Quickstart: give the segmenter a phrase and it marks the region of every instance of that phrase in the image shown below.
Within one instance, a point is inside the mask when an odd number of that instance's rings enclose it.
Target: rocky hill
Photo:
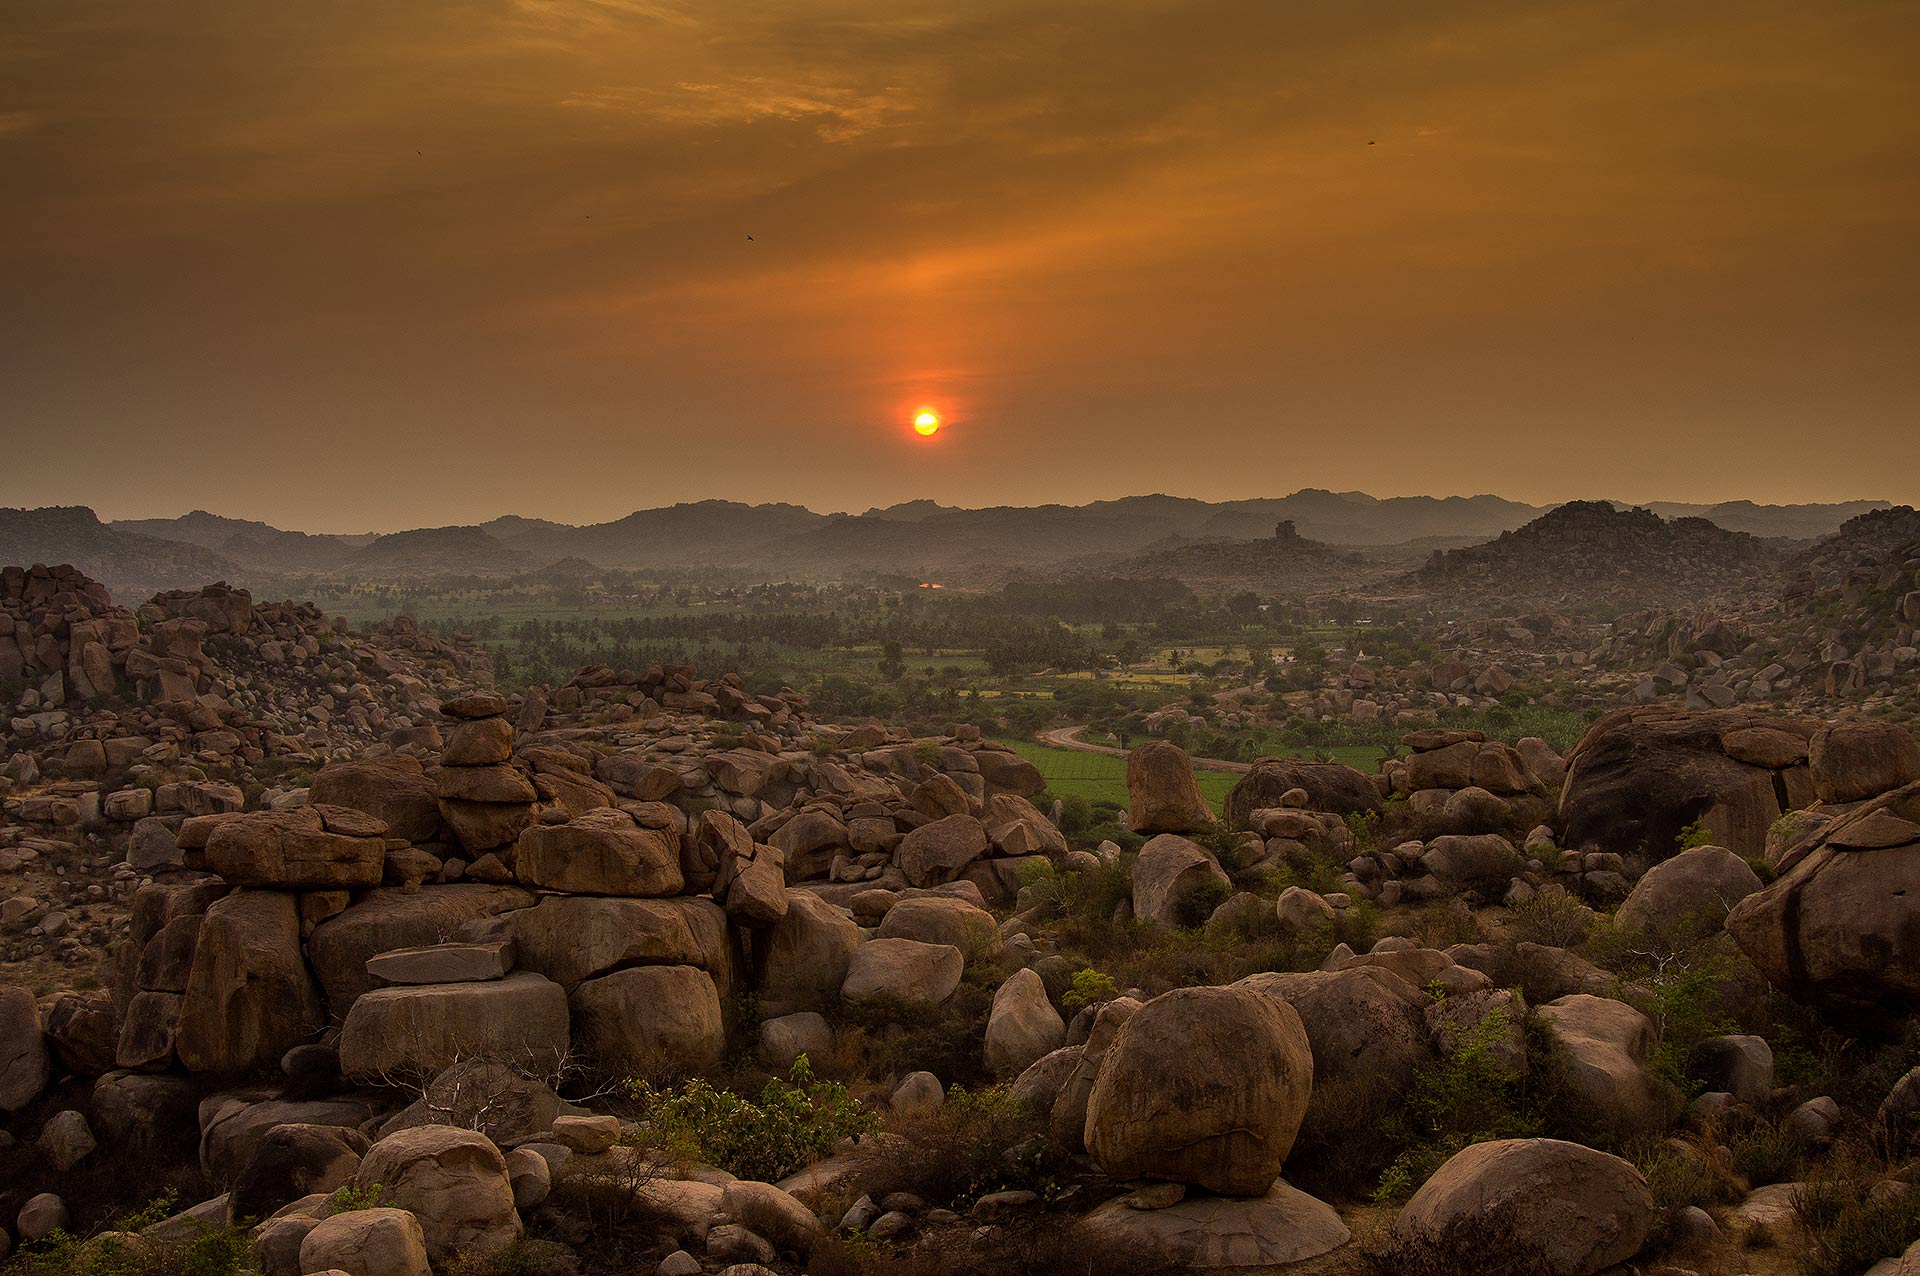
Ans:
[[[381,536],[346,559],[338,568],[343,575],[367,579],[422,578],[449,575],[504,576],[528,569],[536,562],[526,554],[507,547],[479,526],[459,526],[405,531]]]
[[[1649,609],[1620,617],[1595,655],[1601,667],[1638,673],[1635,697],[1644,702],[1675,698],[1692,707],[1724,706],[1739,701],[1775,703],[1803,713],[1861,710],[1911,719],[1920,715],[1920,688],[1914,681],[1920,666],[1920,512],[1901,506],[1865,513],[1788,560],[1773,588],[1723,605]]]
[[[1617,510],[1606,502],[1572,502],[1481,546],[1436,552],[1426,565],[1404,582],[1442,605],[1499,611],[1542,609],[1591,611],[1697,602],[1716,597],[1748,597],[1765,592],[1776,580],[1785,558],[1780,548],[1749,534],[1728,531],[1697,517],[1666,520],[1644,509]]]
[[[117,529],[101,522],[89,507],[47,507],[35,509],[0,509],[0,562],[31,564],[78,563],[92,576],[119,592],[136,594],[162,589],[196,585],[212,579],[235,579],[241,569],[232,561],[199,545]]]
[[[110,525],[114,530],[201,546],[250,571],[324,572],[344,564],[354,552],[374,540],[372,535],[351,536],[319,535],[278,529],[264,522],[231,518],[197,509],[181,517],[164,519],[116,520]]]
[[[1366,557],[1297,535],[1289,522],[1276,533],[1256,540],[1168,538],[1138,553],[1124,556],[1096,555],[1073,561],[1059,570],[1061,575],[1099,575],[1118,578],[1176,580],[1199,592],[1221,594],[1248,590],[1272,598],[1297,598],[1356,588],[1388,572]]]

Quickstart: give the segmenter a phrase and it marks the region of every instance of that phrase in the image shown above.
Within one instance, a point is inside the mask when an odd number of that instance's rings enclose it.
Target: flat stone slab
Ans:
[[[388,985],[425,985],[480,982],[502,979],[513,969],[516,954],[514,942],[511,938],[487,943],[463,943],[453,942],[392,950],[369,957],[365,964],[368,975]]]
[[[1351,1240],[1351,1233],[1332,1207],[1278,1179],[1264,1197],[1241,1198],[1196,1194],[1163,1209],[1138,1209],[1125,1196],[1098,1207],[1083,1220],[1082,1227],[1094,1237],[1124,1246],[1128,1251],[1152,1257],[1174,1271],[1212,1271],[1274,1267],[1306,1261],[1337,1249]]]
[[[339,1044],[343,1076],[357,1082],[430,1078],[458,1062],[479,1057],[543,1073],[554,1071],[567,1056],[571,1044],[566,991],[540,975],[522,971],[494,981],[380,988],[360,996],[347,1014]]]

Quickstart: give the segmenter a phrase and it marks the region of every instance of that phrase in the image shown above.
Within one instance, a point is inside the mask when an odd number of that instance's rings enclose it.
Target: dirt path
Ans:
[[[1077,737],[1086,729],[1087,724],[1051,729],[1041,733],[1040,741],[1047,745],[1067,750],[1123,758],[1127,756],[1127,750],[1084,742]],[[1198,769],[1237,773],[1247,773],[1252,769],[1250,764],[1228,760],[1205,758],[1192,758],[1193,765]]]

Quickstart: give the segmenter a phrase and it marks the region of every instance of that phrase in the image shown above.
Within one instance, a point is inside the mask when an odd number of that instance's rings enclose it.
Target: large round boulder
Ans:
[[[1199,987],[1175,990],[1146,1003],[1126,1020],[1106,1053],[1088,1102],[1084,1142],[1109,1177],[1169,1179],[1229,1195],[1260,1196],[1268,1192],[1284,1165],[1306,1111],[1313,1083],[1312,1050],[1299,1016],[1286,1003],[1241,987]]]
[[[1187,833],[1211,829],[1216,822],[1198,787],[1191,760],[1184,750],[1169,741],[1152,741],[1134,748],[1127,756],[1128,827],[1138,834]]]
[[[963,898],[922,896],[900,900],[889,907],[874,933],[874,938],[903,938],[954,946],[965,952],[985,954],[997,944],[997,923],[991,913]]]
[[[984,825],[970,814],[957,813],[923,825],[906,834],[895,852],[895,862],[911,884],[921,888],[951,881],[989,849],[989,839]]]
[[[1623,1134],[1650,1134],[1662,1126],[1669,1115],[1667,1096],[1646,1066],[1655,1038],[1654,1026],[1640,1011],[1618,1000],[1585,994],[1572,994],[1538,1007],[1536,1017],[1554,1042],[1553,1065],[1557,1069],[1561,1101],[1576,1117]]]
[[[715,983],[704,971],[687,965],[635,966],[580,983],[570,997],[575,1041],[606,1071],[615,1075],[655,1078],[683,1075],[708,1069],[719,1062],[726,1045],[722,1007]]]
[[[1424,1015],[1430,998],[1403,978],[1380,966],[1357,966],[1345,970],[1254,974],[1235,984],[1286,1003],[1298,1014],[1312,1050],[1314,1086],[1300,1134],[1317,1142],[1340,1138],[1356,1117],[1385,1115],[1410,1087],[1417,1071],[1435,1059]]]
[[[1132,902],[1136,919],[1169,927],[1204,922],[1205,915],[1193,916],[1189,900],[1213,887],[1222,891],[1214,903],[1222,902],[1231,882],[1210,853],[1199,845],[1177,834],[1161,834],[1149,840],[1137,855],[1132,870]]]
[[[1020,969],[1004,982],[994,996],[985,1035],[984,1052],[987,1067],[997,1078],[1012,1078],[1065,1042],[1066,1025],[1049,1000],[1044,982],[1032,968]]]
[[[401,1130],[378,1141],[363,1157],[352,1184],[362,1192],[378,1185],[388,1202],[418,1218],[430,1259],[437,1268],[463,1255],[484,1257],[509,1247],[522,1232],[504,1156],[489,1138],[474,1131],[437,1124]]]
[[[432,1276],[424,1233],[420,1221],[406,1209],[380,1207],[336,1214],[312,1227],[306,1234],[299,1251],[299,1269],[306,1273],[345,1272],[357,1276]]]
[[[964,972],[965,958],[960,950],[949,945],[924,943],[907,939],[877,939],[861,944],[850,957],[841,993],[845,1000],[856,1003],[875,1002],[932,1006],[942,1004],[957,989]]]
[[[850,915],[807,889],[788,888],[786,913],[755,945],[755,976],[762,1011],[776,1015],[806,1010],[820,1011],[837,1004],[853,953],[861,946],[861,928]]]
[[[1416,1193],[1394,1222],[1394,1238],[1418,1270],[1477,1270],[1495,1253],[1513,1268],[1552,1276],[1590,1276],[1631,1258],[1645,1244],[1653,1218],[1653,1198],[1640,1173],[1624,1160],[1577,1144],[1549,1139],[1515,1139],[1476,1144],[1451,1157]]]
[[[1296,787],[1308,793],[1312,809],[1342,814],[1376,812],[1383,808],[1379,791],[1367,774],[1346,765],[1289,758],[1264,758],[1255,762],[1250,772],[1232,788],[1225,801],[1226,823],[1236,829],[1247,828],[1252,811],[1282,807],[1282,796]]]
[[[1762,888],[1762,882],[1747,862],[1723,847],[1700,845],[1654,866],[1641,877],[1615,914],[1617,923],[1630,931],[1685,942],[1719,932],[1729,911],[1743,899]]]
[[[269,1128],[236,1181],[231,1203],[234,1218],[265,1218],[286,1203],[314,1193],[328,1194],[351,1181],[370,1142],[356,1129],[306,1123],[286,1123]]]

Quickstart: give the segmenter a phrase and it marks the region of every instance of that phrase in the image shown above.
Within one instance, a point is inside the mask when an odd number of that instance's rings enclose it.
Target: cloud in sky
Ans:
[[[505,510],[581,520],[683,498],[787,499],[850,509],[920,495],[967,503],[1084,499],[1160,488],[1207,496],[1270,494],[1303,485],[1561,497],[1919,498],[1920,136],[1909,71],[1920,15],[1903,4],[1271,4],[1266,1],[540,0],[304,5],[20,1],[0,21],[0,272],[0,416],[15,437],[0,502],[90,502],[111,516],[213,508],[336,529],[472,520]],[[929,398],[949,409],[937,448],[908,440],[902,413]]]

